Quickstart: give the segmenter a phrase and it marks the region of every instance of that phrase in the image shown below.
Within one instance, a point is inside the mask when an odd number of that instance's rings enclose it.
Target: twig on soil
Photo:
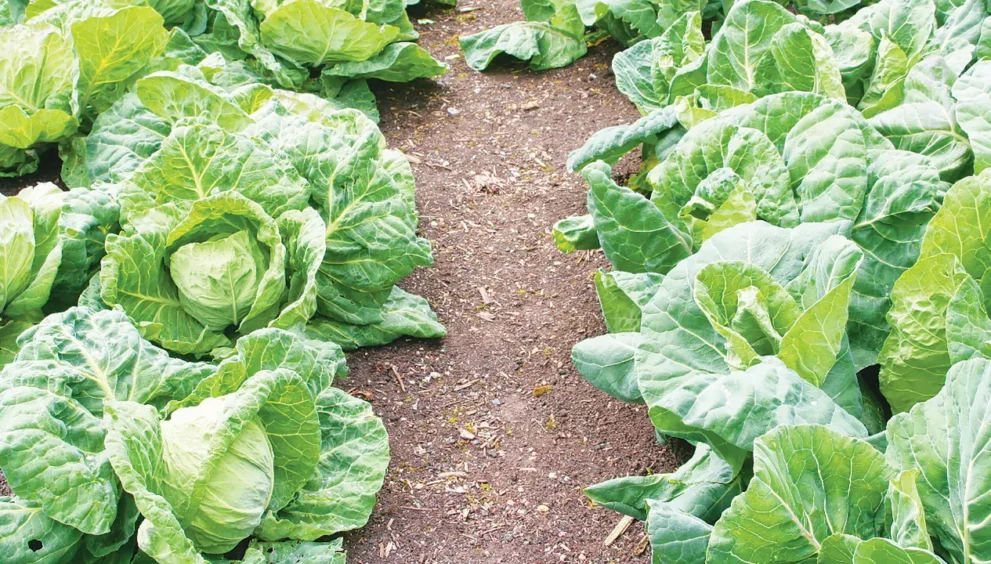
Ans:
[[[407,391],[403,380],[395,366],[396,365],[390,365],[391,370],[403,393],[406,393]]]
[[[624,515],[604,541],[604,546],[610,546],[627,530],[634,520],[632,516]]]
[[[472,386],[478,382],[480,380],[476,379],[474,379],[470,381],[460,385],[454,387],[454,391],[456,392],[461,391]]]

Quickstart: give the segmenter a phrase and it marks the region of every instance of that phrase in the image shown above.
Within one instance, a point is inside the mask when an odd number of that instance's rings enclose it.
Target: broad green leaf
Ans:
[[[946,338],[950,364],[974,358],[991,358],[991,323],[985,303],[985,295],[978,283],[967,276],[959,287],[955,295],[950,298],[946,311]]]
[[[917,479],[920,474],[919,470],[913,468],[901,472],[890,481],[885,506],[886,523],[889,528],[887,536],[902,547],[914,547],[932,551],[933,545],[925,523],[925,511],[917,487]]]
[[[471,35],[458,37],[467,65],[477,71],[485,71],[499,55],[505,54],[530,63],[530,68],[537,71],[564,67],[569,65],[586,54],[587,48],[583,38],[544,22],[516,22],[502,25]]]
[[[704,521],[680,510],[663,501],[648,500],[647,534],[650,540],[652,555],[652,564],[693,564],[706,561],[706,552],[713,528]]]
[[[568,156],[568,169],[574,171],[578,171],[597,161],[604,161],[609,164],[614,164],[623,156],[642,144],[653,145],[679,128],[676,114],[673,108],[667,107],[662,109],[656,110],[632,124],[605,128],[592,135],[581,148],[574,151]]]
[[[314,540],[321,537],[361,527],[366,523],[375,504],[375,495],[381,488],[390,456],[387,432],[381,420],[372,412],[371,405],[336,388],[328,387],[317,394],[315,398],[321,436],[320,454],[315,474],[308,479],[300,492],[281,510],[266,513],[256,533],[263,540],[276,540],[288,537],[303,540]]]
[[[71,41],[51,26],[16,26],[9,28],[0,28],[0,44],[7,46],[0,55],[0,144],[19,149],[28,149],[37,143],[54,142],[70,136],[76,128],[73,86],[75,64]]]
[[[640,340],[640,333],[611,333],[579,342],[572,350],[571,356],[572,362],[585,379],[598,389],[618,399],[629,402],[642,402],[634,366],[635,352]]]
[[[987,359],[975,359],[954,365],[946,375],[946,384],[934,397],[916,405],[908,412],[894,416],[888,426],[889,444],[886,456],[891,464],[902,469],[917,468],[921,473],[915,483],[924,508],[927,528],[954,562],[981,562],[991,557],[991,527],[988,523],[988,504],[983,500],[988,490],[988,474],[983,463],[991,446],[987,432],[991,402],[991,365]]]
[[[969,277],[957,258],[950,254],[939,254],[932,256],[924,256],[898,279],[891,292],[892,305],[887,318],[892,329],[878,356],[881,367],[880,378],[880,390],[896,413],[907,410],[916,403],[933,397],[943,386],[945,375],[951,364],[947,343],[946,324],[947,309],[951,299],[959,292]]]
[[[924,155],[930,158],[932,163],[940,170],[941,178],[949,181],[958,180],[971,158],[970,146],[953,113],[939,103],[931,101],[908,102],[874,116],[870,120],[870,124],[882,134],[893,142],[896,148]]]
[[[20,335],[35,325],[36,321],[21,319],[8,321],[0,327],[0,368],[13,360],[20,347],[17,341]]]
[[[709,542],[707,562],[766,562],[774,560],[778,554],[787,554],[794,562],[814,558],[824,540],[834,534],[849,534],[867,539],[878,534],[877,512],[881,511],[889,481],[896,472],[884,462],[884,455],[865,442],[824,427],[815,425],[784,427],[773,431],[757,440],[754,447],[754,476],[744,494],[738,497],[715,525]]]
[[[970,68],[953,86],[953,96],[957,99],[956,114],[961,129],[967,134],[974,156],[974,173],[979,174],[984,170],[991,167],[991,93],[991,61],[983,61]]]
[[[0,232],[0,263],[3,267],[0,271],[0,304],[5,309],[18,298],[29,286],[33,278],[32,268],[36,258],[35,218],[29,202],[22,197],[0,199],[0,224],[3,228]],[[34,309],[39,308],[41,304],[37,304]]]
[[[611,178],[611,169],[604,163],[599,162],[585,167],[582,172],[590,187],[588,195],[588,206],[605,255],[616,269],[635,273],[644,272],[665,273],[682,259],[691,254],[691,242],[688,235],[675,224],[668,220],[653,202],[628,188],[617,185]]]
[[[351,61],[364,61],[379,53],[399,36],[399,29],[392,26],[381,26],[360,20],[348,12],[317,0],[295,0],[281,5],[264,19],[259,26],[262,43],[273,52],[301,64],[314,66]]]
[[[556,247],[563,252],[569,253],[581,250],[592,250],[600,248],[597,232],[595,231],[594,222],[591,215],[583,215],[581,216],[573,216],[559,221],[554,225],[553,236]]]
[[[40,507],[17,497],[1,496],[0,501],[0,549],[10,562],[29,562],[43,564],[54,564],[71,561],[79,549],[82,532],[69,526],[60,523],[47,516]]]
[[[312,196],[327,226],[326,237],[327,250],[318,274],[318,306],[321,313],[343,322],[362,325],[380,321],[382,314],[366,312],[369,307],[379,308],[388,297],[393,285],[418,267],[432,264],[429,242],[416,236],[416,215],[403,185],[398,184],[383,160],[383,137],[376,129],[360,136],[352,146],[318,157],[320,174],[327,174],[325,183],[316,182],[310,177]],[[321,143],[330,143],[336,134],[331,128],[320,131]]]
[[[94,182],[118,182],[123,180],[158,150],[171,131],[171,124],[144,106],[136,94],[130,93],[123,97],[108,110],[100,114],[95,120],[90,134],[86,138],[86,154],[85,161],[89,175]]]
[[[79,65],[77,84],[79,106],[84,109],[91,105],[98,113],[105,110],[131,88],[135,79],[148,72],[154,60],[162,55],[167,39],[162,16],[152,8],[138,6],[120,10],[109,16],[90,18],[71,24],[74,51]]]
[[[759,69],[762,59],[771,53],[772,37],[784,26],[795,21],[795,16],[776,3],[764,0],[749,0],[744,2],[734,3],[718,33],[713,39],[708,55],[707,76],[710,84],[731,86],[739,90],[750,92],[759,88]]]
[[[252,123],[251,117],[228,95],[220,89],[211,85],[200,77],[189,77],[170,72],[158,72],[137,80],[135,90],[141,103],[157,115],[175,125],[185,118],[203,118],[228,131],[239,131]]]
[[[898,95],[891,93],[900,90],[910,67],[908,56],[897,44],[886,36],[882,36],[877,54],[877,60],[867,88],[857,107],[868,117],[872,117],[885,110],[890,109],[892,103],[887,97]]]
[[[813,92],[842,101],[847,100],[839,66],[825,37],[796,21],[784,26],[775,34],[771,44],[771,55],[774,61],[775,75],[779,82],[774,81],[775,76],[766,76],[767,82],[759,85],[757,91],[776,92],[798,91]]]
[[[857,271],[864,258],[864,253],[852,242],[840,236],[833,236],[813,251],[803,272],[791,287],[793,292],[801,291],[801,300],[804,310],[782,337],[778,357],[790,368],[806,380],[820,388],[825,388],[826,380],[840,355],[848,317],[848,309]]]
[[[325,224],[316,211],[310,208],[300,211],[289,211],[278,218],[280,232],[287,250],[287,264],[289,271],[287,304],[270,326],[288,329],[300,327],[313,317],[317,309],[317,272],[326,249],[325,238]]]
[[[594,280],[603,316],[607,328],[611,333],[636,332],[640,330],[642,308],[646,306],[664,277],[653,273],[631,273],[619,271],[606,272],[600,269],[596,271]]]
[[[670,474],[625,477],[611,480],[585,488],[584,492],[591,500],[608,508],[641,520],[647,519],[648,503],[663,502],[669,504],[670,508],[679,510],[710,523],[715,522],[733,499],[745,486],[744,473],[722,459],[704,444],[699,444],[691,459]]]
[[[362,62],[348,62],[335,65],[325,71],[326,76],[348,77],[362,79],[375,79],[393,82],[408,82],[420,78],[431,78],[440,76],[447,72],[447,66],[433,59],[427,51],[415,44],[401,42],[387,46],[382,52]]]
[[[237,192],[257,203],[272,217],[278,217],[285,211],[304,209],[308,199],[308,186],[288,160],[257,141],[244,135],[229,133],[217,126],[205,123],[176,126],[162,142],[158,150],[140,165],[126,181],[122,189],[126,215],[137,213],[145,208],[169,203],[187,211],[198,200],[226,192]]]
[[[382,304],[380,312],[381,320],[367,325],[353,325],[326,318],[314,318],[306,327],[306,333],[312,337],[323,339],[339,344],[346,350],[353,350],[362,347],[384,345],[404,336],[426,339],[446,337],[447,332],[424,298],[405,292],[396,285],[391,291],[387,300]]]

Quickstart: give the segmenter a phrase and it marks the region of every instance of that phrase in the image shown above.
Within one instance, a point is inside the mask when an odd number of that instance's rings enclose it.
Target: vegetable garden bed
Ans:
[[[991,195],[988,167],[991,10],[984,2],[775,3],[765,0],[704,4],[600,0],[522,1],[522,24],[514,1],[444,11],[392,2],[165,0],[137,3],[10,2],[0,3],[0,37],[13,46],[0,55],[0,166],[9,177],[0,200],[4,297],[0,336],[0,516],[1,546],[17,562],[200,562],[222,558],[258,562],[973,562],[987,561],[986,461],[991,375],[985,272]]]

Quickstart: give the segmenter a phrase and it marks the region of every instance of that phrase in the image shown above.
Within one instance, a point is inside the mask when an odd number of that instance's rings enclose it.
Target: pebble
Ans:
[[[547,513],[551,510],[548,506],[544,505],[538,505],[536,508],[537,511],[541,513]]]

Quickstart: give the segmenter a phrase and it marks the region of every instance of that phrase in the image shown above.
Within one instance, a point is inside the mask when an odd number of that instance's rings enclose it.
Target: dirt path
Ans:
[[[566,256],[554,249],[549,229],[557,219],[583,211],[586,191],[581,177],[565,172],[565,156],[599,128],[635,120],[637,111],[616,90],[608,68],[613,51],[604,45],[568,69],[536,74],[519,65],[482,74],[469,70],[461,58],[447,60],[453,70],[437,83],[385,87],[379,94],[383,128],[392,145],[412,156],[417,179],[422,234],[434,243],[436,266],[418,271],[401,285],[430,299],[451,334],[440,343],[409,342],[350,355],[351,386],[372,392],[374,405],[389,429],[394,460],[370,525],[349,537],[350,562],[545,564],[563,562],[647,562],[642,525],[635,525],[610,548],[601,543],[620,517],[606,508],[593,508],[581,493],[582,486],[621,475],[670,471],[676,465],[671,453],[656,444],[644,408],[618,403],[587,384],[569,362],[570,349],[579,339],[604,332],[590,275],[606,263],[600,253]],[[440,59],[460,53],[455,37],[522,18],[517,0],[462,2],[461,6],[485,6],[471,13],[432,11],[422,16],[436,22],[420,26],[422,44]]]

